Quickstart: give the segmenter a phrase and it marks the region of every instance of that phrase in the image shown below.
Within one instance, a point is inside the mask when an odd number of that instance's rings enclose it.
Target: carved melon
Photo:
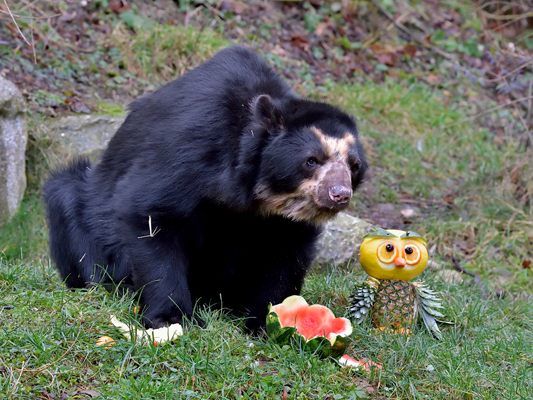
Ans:
[[[335,356],[343,354],[348,344],[348,337],[352,332],[352,326],[349,320],[341,317],[337,318],[329,308],[321,305],[309,305],[303,297],[294,295],[287,298],[281,303],[276,305],[270,305],[266,326],[268,335],[279,344],[285,344],[291,341],[296,341],[302,348],[319,353],[324,356]]]

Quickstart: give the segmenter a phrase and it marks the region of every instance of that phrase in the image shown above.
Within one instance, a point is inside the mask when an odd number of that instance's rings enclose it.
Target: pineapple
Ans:
[[[422,319],[427,329],[438,339],[443,338],[436,321],[444,315],[437,309],[443,308],[435,292],[427,288],[422,282],[410,282],[411,279],[421,274],[427,265],[428,255],[425,240],[415,233],[392,230],[382,230],[366,236],[360,248],[360,261],[362,266],[370,276],[366,282],[356,285],[354,292],[351,297],[348,312],[349,316],[356,322],[360,322],[371,316],[372,325],[380,330],[386,330],[409,334],[418,316]]]

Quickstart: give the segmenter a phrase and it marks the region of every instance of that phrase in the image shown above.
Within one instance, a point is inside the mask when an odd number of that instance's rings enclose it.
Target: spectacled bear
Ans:
[[[215,304],[247,318],[246,325],[254,331],[263,326],[268,304],[281,302],[287,296],[299,293],[314,255],[314,247],[323,223],[348,206],[352,194],[361,181],[367,165],[354,120],[332,105],[300,98],[254,51],[241,47],[231,47],[221,51],[208,61],[152,93],[133,102],[127,117],[110,142],[99,163],[93,167],[86,159],[79,159],[51,174],[43,189],[47,211],[51,257],[69,288],[81,288],[98,283],[123,285],[139,294],[144,326],[156,328],[191,316],[195,304]]]

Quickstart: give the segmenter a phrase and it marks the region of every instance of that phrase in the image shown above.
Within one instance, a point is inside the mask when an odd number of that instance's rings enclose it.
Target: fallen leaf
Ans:
[[[291,43],[295,46],[303,50],[307,51],[309,48],[309,41],[305,36],[299,35],[293,35],[291,38]]]
[[[131,8],[131,6],[129,5],[127,0],[110,0],[109,3],[109,9],[114,12],[118,14],[123,12]]]
[[[416,54],[418,49],[415,45],[408,43],[410,44],[406,44],[403,48],[403,52],[405,56],[406,55],[410,57],[414,57]]]
[[[376,59],[382,64],[384,64],[388,66],[394,66],[398,60],[398,56],[394,53],[383,53],[379,54],[375,54]]]
[[[326,28],[327,30],[329,24],[326,22],[322,22],[318,23],[316,28],[315,29],[315,33],[317,36],[321,36],[326,32]]]
[[[96,346],[101,347],[105,347],[103,348],[108,349],[115,345],[115,343],[116,343],[114,339],[108,336],[101,336],[96,342]]]
[[[400,212],[405,219],[407,219],[411,218],[416,215],[416,211],[413,208],[409,207],[405,207],[407,208],[403,208]]]
[[[371,372],[371,370],[375,368],[375,369],[380,370],[382,369],[382,364],[373,361],[367,358],[362,358],[358,360],[346,354],[338,360],[339,364],[343,367],[347,367],[354,368],[367,372]]]
[[[73,397],[77,395],[84,395],[88,397],[89,398],[95,398],[100,396],[102,395],[98,392],[94,390],[80,390],[73,394]]]
[[[434,86],[440,84],[441,82],[441,78],[439,75],[433,74],[428,74],[425,79],[427,83]]]
[[[41,400],[54,400],[56,399],[55,395],[52,394],[46,391],[42,391],[41,394],[42,395],[38,398]]]
[[[443,196],[443,201],[449,205],[453,205],[456,197],[455,193],[448,193]]]
[[[58,22],[65,23],[71,22],[75,20],[76,16],[76,12],[67,12],[63,14],[58,18]]]
[[[228,11],[232,12],[237,15],[242,14],[247,8],[247,6],[244,2],[235,0],[223,0],[220,5],[220,9],[224,11]]]

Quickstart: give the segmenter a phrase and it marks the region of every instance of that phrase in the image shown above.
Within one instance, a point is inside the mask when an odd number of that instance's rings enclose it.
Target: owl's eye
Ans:
[[[395,257],[397,252],[394,245],[393,244],[389,242],[385,242],[378,247],[377,253],[378,259],[382,262],[387,264],[392,263]]]
[[[405,256],[405,257],[407,264],[412,265],[416,264],[420,261],[421,255],[421,253],[419,249],[416,245],[410,244],[404,248]]]

